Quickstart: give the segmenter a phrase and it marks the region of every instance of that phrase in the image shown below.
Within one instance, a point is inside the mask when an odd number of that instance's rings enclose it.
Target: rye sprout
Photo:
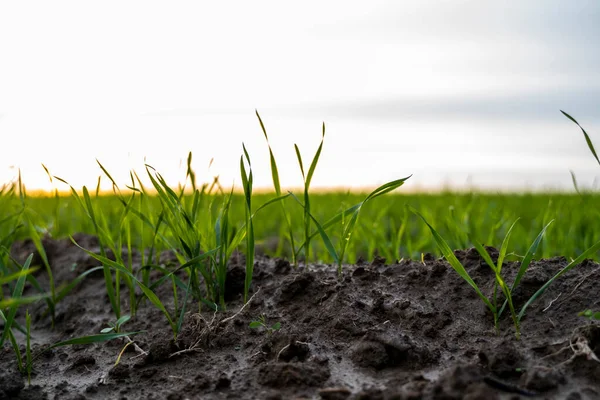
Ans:
[[[561,113],[577,125],[581,130],[584,136],[589,149],[592,154],[600,166],[600,159],[599,159],[592,142],[588,134],[585,130],[577,121],[577,120],[567,113],[561,110]],[[590,310],[586,310],[579,313],[580,316],[584,316],[593,319],[600,320],[600,313],[595,311],[595,313]],[[575,175],[572,170],[571,175],[574,187],[578,193],[580,193]]]
[[[519,283],[529,266],[547,229],[552,221],[543,228],[529,248],[522,261],[515,279],[509,289],[501,275],[502,264],[506,255],[509,240],[514,224],[509,228],[504,240],[500,251],[497,265],[494,264],[489,254],[482,245],[474,241],[475,247],[493,271],[495,275],[494,295],[491,301],[483,294],[464,267],[456,257],[448,244],[428,222],[423,215],[411,207],[412,212],[419,216],[429,228],[441,253],[456,272],[471,286],[493,314],[495,326],[498,330],[498,319],[508,303],[516,332],[516,338],[520,339],[520,323],[528,306],[540,296],[552,282],[574,267],[586,258],[600,250],[600,241],[595,244],[566,266],[545,283],[541,288],[532,295],[517,314],[512,301],[512,293]],[[505,296],[504,304],[499,309],[496,294],[498,286]]]
[[[312,220],[317,228],[316,232],[308,236],[308,241],[317,234],[320,235],[328,252],[334,260],[338,267],[338,273],[341,277],[342,271],[342,265],[347,248],[357,223],[360,212],[364,206],[371,200],[390,192],[402,186],[406,180],[411,176],[392,181],[380,186],[373,191],[361,202],[339,213],[322,225],[309,211],[308,215]],[[342,222],[342,236],[339,251],[336,251],[334,246],[329,236],[325,230],[338,222]],[[306,201],[304,205],[296,196],[292,194],[293,198],[306,209]],[[304,246],[308,242],[305,240]]]
[[[108,231],[108,227],[107,222],[101,211],[95,208],[88,190],[86,186],[83,186],[82,191],[83,198],[79,194],[68,182],[61,178],[56,177],[54,178],[70,186],[72,198],[74,198],[84,212],[92,223],[94,230],[99,241],[100,252],[102,257],[107,258],[106,248],[109,242],[112,245],[116,257],[121,253],[115,247],[111,237]],[[113,276],[108,265],[103,264],[103,269],[105,286],[111,307],[117,318],[121,317],[120,290],[120,275],[117,273],[113,282]],[[98,200],[99,184],[96,190],[96,198]]]
[[[273,152],[271,148],[266,130],[258,111],[255,111],[268,146],[270,158],[270,164],[273,186],[277,197],[282,197],[279,174],[277,164]],[[291,248],[292,265],[297,266],[296,254],[297,255],[291,219],[289,214],[283,203],[280,203],[281,211],[284,217],[287,229],[287,233]]]
[[[248,295],[253,275],[255,251],[255,245],[254,230],[252,216],[252,198],[253,176],[250,158],[244,144],[243,145],[243,154],[240,159],[240,168],[245,200],[245,214],[246,236],[246,265],[244,291],[244,303],[246,303],[248,299]],[[248,171],[247,173],[244,161],[244,156],[248,165]]]
[[[325,125],[323,122],[322,129],[322,136],[320,144],[313,158],[307,173],[305,174],[303,163],[300,151],[297,145],[294,144],[298,162],[302,175],[304,183],[303,194],[304,203],[300,203],[304,209],[303,225],[304,231],[304,241],[303,245],[304,249],[304,259],[305,263],[309,263],[309,258],[311,235],[311,218],[312,220],[309,193],[310,184],[320,156],[322,149],[325,133]],[[298,254],[295,254],[294,258],[298,258]],[[298,253],[302,247],[301,247],[297,249]]]
[[[3,285],[15,281],[11,298],[4,298],[0,300],[0,319],[3,323],[2,335],[0,338],[0,350],[7,338],[10,342],[17,359],[17,364],[20,371],[25,372],[26,370],[24,365],[21,351],[12,330],[13,325],[27,335],[27,330],[23,330],[17,323],[15,319],[17,311],[20,306],[36,302],[47,296],[41,295],[37,295],[24,297],[22,296],[27,276],[32,273],[35,269],[30,269],[33,254],[30,254],[18,273],[7,275],[0,275],[0,292],[4,292]]]

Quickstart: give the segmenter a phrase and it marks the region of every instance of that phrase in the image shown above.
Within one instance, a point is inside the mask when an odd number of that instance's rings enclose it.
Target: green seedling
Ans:
[[[268,146],[270,158],[270,164],[273,186],[277,197],[281,197],[282,194],[278,169],[276,161],[273,152],[271,148],[266,130],[258,111],[255,111]],[[292,260],[291,261],[292,265],[297,266],[296,254],[297,254],[294,237],[293,228],[289,213],[282,201],[280,204],[282,214],[286,223],[287,233],[287,237],[290,243]]]
[[[600,166],[600,159],[599,159],[592,142],[588,134],[582,126],[571,116],[565,112],[561,110],[561,113],[577,125],[581,130],[584,136],[589,149],[592,154]],[[588,310],[580,312],[578,315],[583,316],[592,320],[600,320],[600,312],[594,312],[588,309]],[[581,193],[578,187],[577,181],[574,173],[570,170],[574,187],[579,195]]]
[[[581,130],[583,134],[589,149],[592,154],[600,166],[600,159],[599,159],[592,142],[588,134],[585,130],[577,121],[577,120],[564,111],[560,110],[563,115],[565,116],[578,126]]]
[[[108,327],[104,328],[99,332],[104,334],[112,332],[119,333],[122,325],[129,321],[132,317],[129,315],[124,315],[118,319],[114,322],[108,322]]]
[[[17,366],[22,373],[27,372],[27,368],[23,362],[22,353],[12,330],[13,326],[18,327],[15,318],[19,307],[23,305],[30,304],[38,301],[47,297],[46,295],[22,296],[26,280],[31,272],[30,265],[33,257],[32,253],[25,262],[18,273],[6,276],[0,276],[0,281],[3,285],[15,281],[11,297],[0,300],[0,319],[3,323],[2,335],[0,338],[0,350],[7,338],[9,340],[17,359]],[[28,311],[26,314],[26,325],[25,334],[28,341],[30,334],[30,321],[28,321]],[[0,286],[0,292],[4,292],[2,286]]]
[[[600,312],[588,309],[579,313],[578,312],[578,316],[587,318],[591,320],[595,320],[600,321]]]
[[[544,227],[532,244],[521,263],[518,273],[510,288],[505,282],[501,275],[502,263],[506,254],[509,239],[512,232],[513,224],[507,233],[502,245],[497,266],[493,263],[485,248],[475,241],[474,245],[495,274],[495,284],[493,301],[491,301],[484,295],[457,258],[447,243],[419,212],[412,208],[410,209],[423,220],[428,227],[436,242],[440,251],[455,271],[471,286],[493,314],[496,328],[500,316],[506,305],[509,305],[516,331],[516,338],[520,339],[520,322],[530,304],[543,294],[550,284],[591,255],[596,253],[600,248],[600,241],[589,248],[550,279],[530,297],[517,314],[512,301],[512,293],[527,270],[549,224]],[[496,291],[499,286],[506,298],[503,306],[499,309],[496,297]]]
[[[31,318],[28,309],[26,312],[26,367],[25,367],[28,379],[28,384],[31,385],[32,362],[31,341]]]
[[[309,259],[311,236],[311,220],[315,220],[311,215],[311,211],[309,191],[310,185],[322,150],[325,133],[325,125],[323,122],[322,129],[322,136],[320,144],[313,158],[307,173],[305,174],[303,163],[300,151],[296,143],[294,146],[298,162],[302,175],[304,183],[303,198],[304,201],[300,203],[304,210],[303,222],[304,234],[304,241],[303,245],[304,249],[304,259],[305,263],[309,263]],[[298,254],[295,254],[293,258],[298,259]],[[301,249],[300,247],[297,251],[299,253]]]
[[[103,256],[94,253],[82,247],[71,237],[71,241],[78,247],[92,257],[107,267],[120,272],[132,279],[144,294],[147,299],[158,309],[161,311],[169,323],[175,339],[176,339],[181,327],[185,310],[184,308],[181,310],[179,319],[176,322],[159,298],[151,289],[147,287],[123,265],[118,263]],[[182,265],[167,276],[172,275],[181,270],[183,270],[197,264],[207,258],[213,256],[216,250],[202,254]]]
[[[242,144],[243,148],[243,154],[240,159],[240,168],[244,194],[245,200],[245,210],[246,242],[246,265],[244,291],[244,303],[248,302],[248,296],[252,280],[255,254],[255,243],[254,230],[252,216],[252,202],[253,176],[250,158],[244,144]],[[244,156],[248,165],[248,171],[247,173],[244,161]]]
[[[389,182],[377,188],[373,191],[361,202],[339,213],[322,225],[309,211],[308,215],[316,225],[317,231],[307,237],[310,239],[319,233],[328,252],[338,266],[338,273],[341,277],[342,269],[342,265],[346,251],[352,237],[360,213],[365,204],[374,199],[398,188],[403,185],[406,180],[411,176],[404,178]],[[326,232],[326,229],[340,222],[342,223],[342,235],[339,253],[335,248],[329,236]],[[306,206],[294,195],[290,193],[294,199],[306,209]],[[305,239],[304,246],[307,243]]]
[[[117,250],[114,242],[109,232],[107,221],[102,212],[94,207],[89,191],[85,185],[82,190],[82,196],[65,180],[55,176],[54,178],[66,184],[70,187],[71,194],[92,223],[95,233],[98,238],[100,246],[100,252],[102,257],[106,258],[107,252],[107,247],[112,246],[114,255],[119,255],[120,250]],[[104,278],[106,291],[113,311],[117,318],[120,318],[121,314],[120,289],[120,275],[117,273],[114,277],[109,266],[103,265]],[[95,193],[98,194],[98,186]],[[98,200],[98,195],[95,199]]]
[[[258,329],[263,328],[267,334],[267,335],[271,335],[281,329],[281,323],[277,322],[270,326],[267,324],[265,315],[261,314],[257,319],[252,321],[249,325],[250,328],[254,329]]]
[[[175,240],[165,239],[166,244],[176,253],[182,265],[186,265],[186,269],[190,282],[189,286],[197,299],[207,298],[210,303],[219,304],[224,309],[224,291],[227,268],[227,262],[233,249],[230,243],[232,232],[229,222],[229,210],[231,205],[232,193],[224,198],[221,209],[213,223],[212,202],[208,206],[208,213],[203,215],[201,206],[206,193],[204,189],[194,191],[191,207],[187,206],[183,198],[183,188],[178,195],[172,190],[162,176],[150,166],[146,165],[147,173],[157,194],[163,209],[161,219],[168,229],[171,237]],[[203,277],[205,289],[205,294],[201,293],[199,275]],[[202,255],[211,252],[217,252],[217,257],[206,258]],[[199,308],[203,302],[198,302]]]

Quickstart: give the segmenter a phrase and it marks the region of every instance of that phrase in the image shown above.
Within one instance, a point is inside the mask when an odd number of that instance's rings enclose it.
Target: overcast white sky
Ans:
[[[242,140],[248,146],[253,163],[257,186],[270,186],[267,149],[253,110],[261,112],[281,169],[283,185],[291,187],[302,183],[292,146],[297,142],[307,159],[313,154],[320,139],[321,121],[328,126],[322,158],[313,182],[315,186],[356,187],[371,186],[413,173],[409,188],[470,183],[483,187],[570,187],[569,169],[573,169],[583,183],[590,184],[600,172],[579,130],[558,111],[564,109],[580,121],[600,147],[600,2],[594,1],[420,1],[306,1],[296,4],[280,1],[189,2],[109,1],[93,3],[77,1],[1,2],[0,12],[0,183],[9,181],[19,167],[29,188],[48,188],[41,162],[75,186],[94,185],[100,172],[94,160],[98,158],[120,182],[126,183],[130,167],[142,172],[144,157],[172,182],[185,176],[179,162],[192,150],[198,177],[207,180],[218,173],[225,185],[237,181]]]

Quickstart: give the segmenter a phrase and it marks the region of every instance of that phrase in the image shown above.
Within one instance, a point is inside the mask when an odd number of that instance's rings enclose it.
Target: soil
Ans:
[[[379,257],[371,262],[345,266],[341,279],[333,266],[316,264],[294,269],[287,261],[261,256],[256,261],[252,300],[242,309],[243,255],[236,255],[231,259],[228,283],[228,311],[215,314],[205,307],[203,313],[188,312],[182,332],[175,342],[165,317],[146,301],[135,318],[125,324],[126,331],[145,331],[132,337],[138,347],[128,346],[115,367],[116,359],[126,343],[121,338],[99,344],[62,347],[44,352],[35,362],[31,385],[17,370],[13,350],[6,346],[0,353],[0,399],[301,399],[600,399],[600,324],[576,315],[587,308],[600,309],[597,284],[600,280],[600,265],[587,260],[557,281],[531,306],[522,321],[522,338],[517,341],[509,312],[505,312],[496,333],[491,314],[473,290],[444,261],[427,254],[423,262],[407,260],[389,263]],[[30,306],[34,353],[59,340],[98,333],[113,320],[101,271],[90,275],[56,307],[56,326],[52,327],[44,302]],[[58,286],[98,264],[67,240],[44,240]],[[561,257],[534,262],[513,297],[517,308],[568,261]],[[457,256],[486,295],[493,291],[491,271],[473,249],[456,251]],[[35,248],[27,241],[13,245],[14,256],[23,261]],[[98,251],[98,243],[92,236],[78,235],[75,239],[86,248]],[[248,327],[263,314],[268,327],[280,322],[280,330]],[[170,284],[156,290],[161,299],[173,298]],[[507,262],[504,267],[509,283],[519,265]],[[38,271],[38,277],[43,283],[44,275]],[[139,265],[139,254],[132,255]]]

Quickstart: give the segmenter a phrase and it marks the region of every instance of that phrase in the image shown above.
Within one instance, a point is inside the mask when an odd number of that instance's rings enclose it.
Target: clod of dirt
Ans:
[[[393,337],[369,332],[356,344],[350,348],[350,358],[358,365],[362,367],[369,367],[379,370],[386,368],[402,366],[407,368],[425,364],[429,362],[436,357],[426,349],[417,347],[407,336],[401,335]]]
[[[179,350],[175,343],[174,343],[172,339],[164,339],[160,340],[160,339],[154,341],[150,344],[148,354],[146,357],[146,363],[153,363],[162,362],[168,360],[172,354]]]
[[[374,267],[378,267],[383,266],[386,264],[386,258],[376,255],[370,265]]]
[[[370,282],[379,278],[379,273],[372,268],[360,266],[356,268],[355,268],[353,272],[352,273],[352,278],[357,279],[360,281],[366,282]]]
[[[299,273],[285,278],[281,285],[279,296],[279,302],[281,303],[288,302],[300,295],[304,294],[309,285],[315,280],[314,275],[310,275],[306,273]]]
[[[0,371],[0,399],[7,399],[14,398],[25,386],[24,380],[20,373],[15,368],[11,367],[7,367],[6,369]]]
[[[285,388],[289,386],[297,386],[314,387],[323,384],[330,376],[330,369],[325,365],[316,364],[308,362],[304,363],[286,363],[276,362],[261,366],[258,372],[257,381],[262,385],[277,388]]]
[[[128,379],[130,376],[130,367],[127,365],[123,363],[119,363],[113,367],[109,370],[109,377],[118,381],[122,381]]]
[[[355,400],[384,400],[385,396],[382,390],[374,388],[368,388],[357,393],[353,398]]]
[[[527,370],[522,379],[523,385],[529,390],[542,393],[552,390],[558,387],[558,385],[565,382],[564,374],[560,370],[553,368],[534,367],[534,368]]]
[[[94,365],[96,362],[95,358],[91,355],[87,354],[81,354],[83,355],[78,355],[68,368],[69,369],[79,369],[79,367]]]
[[[512,342],[505,341],[498,345],[491,346],[479,352],[479,359],[483,365],[496,376],[502,379],[506,379],[517,378],[521,376],[521,369],[525,366],[526,362],[523,358],[521,353],[517,350]]]
[[[222,373],[217,380],[216,384],[215,386],[216,390],[220,390],[229,388],[231,385],[231,379],[224,373]]]
[[[290,262],[284,259],[278,258],[275,262],[274,268],[274,272],[278,274],[286,274],[290,273],[291,269],[291,267]]]
[[[484,269],[490,272],[492,272],[485,261],[474,247],[464,250],[455,250],[454,254],[458,260],[462,263],[465,268],[469,269],[474,268],[478,268],[484,266]],[[489,246],[484,246],[493,262],[496,263],[499,256],[499,252],[496,248]]]
[[[282,349],[278,354],[278,359],[282,361],[289,362],[293,361],[298,362],[303,362],[307,360],[310,354],[310,351],[308,343],[292,339],[289,344]]]
[[[41,386],[37,385],[32,385],[27,387],[20,391],[17,397],[12,397],[9,399],[26,400],[48,400],[48,394],[43,390]]]
[[[430,279],[431,277],[434,281],[437,280],[448,271],[448,269],[447,264],[446,264],[442,262],[434,262],[431,268],[431,272]]]
[[[473,365],[458,365],[449,369],[437,380],[424,398],[432,398],[434,399],[441,398],[449,400],[475,399],[488,400],[494,400],[499,398],[496,391],[488,386],[483,381],[483,377],[478,367]]]
[[[342,387],[334,387],[322,389],[318,391],[319,396],[324,400],[345,400],[351,395],[351,391],[349,389]]]
[[[239,265],[230,265],[227,271],[225,285],[225,292],[224,296],[226,301],[231,301],[244,292],[245,280],[245,269]]]

